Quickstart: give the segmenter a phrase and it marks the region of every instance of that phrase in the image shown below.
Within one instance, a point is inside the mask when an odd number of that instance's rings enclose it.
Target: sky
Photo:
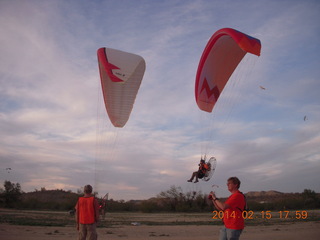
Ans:
[[[215,189],[217,196],[229,196],[226,183],[229,177],[236,176],[241,180],[240,190],[244,192],[257,191],[303,192],[304,188],[320,192],[319,178],[320,162],[320,80],[320,23],[320,2],[316,0],[246,0],[240,1],[220,0],[120,0],[108,1],[62,0],[47,1],[37,0],[1,0],[0,8],[0,182],[7,180],[20,183],[23,191],[27,192],[42,189],[62,189],[76,192],[87,184],[91,184],[101,197],[108,192],[110,198],[117,200],[148,199],[173,186],[181,187],[183,191],[200,191],[206,193]],[[194,95],[195,76],[203,49],[214,32],[225,27],[233,28],[259,39],[262,44],[261,57],[247,55],[229,81],[212,113],[208,115],[197,108]],[[116,129],[111,124],[104,108],[96,52],[101,47],[113,48],[140,55],[146,60],[146,70],[129,120],[124,128]],[[201,154],[217,157],[217,167],[211,180],[207,182],[187,183],[193,171],[197,170]]]

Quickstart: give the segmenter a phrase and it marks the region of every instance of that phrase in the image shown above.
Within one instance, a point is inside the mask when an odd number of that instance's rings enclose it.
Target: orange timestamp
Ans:
[[[262,211],[258,212],[254,211],[242,211],[241,214],[236,214],[236,212],[234,211],[229,211],[223,212],[225,211],[218,211],[216,210],[212,212],[213,214],[213,219],[233,218],[254,219],[270,219],[274,218],[287,219],[295,219],[299,220],[299,219],[303,220],[308,218],[308,211],[305,210],[287,211],[286,210],[274,212],[270,211]]]

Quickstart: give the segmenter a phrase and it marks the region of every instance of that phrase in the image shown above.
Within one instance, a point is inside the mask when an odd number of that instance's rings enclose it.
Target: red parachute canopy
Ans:
[[[133,106],[138,91],[145,71],[145,61],[141,56],[109,48],[100,48],[97,52],[101,82],[105,106],[110,120],[115,127],[123,127],[129,119]]]
[[[197,72],[195,84],[195,96],[198,107],[202,110],[208,112],[212,112],[214,106],[227,82],[232,74],[247,52],[260,56],[261,46],[260,40],[247,35],[231,28],[223,28],[214,33],[207,44],[204,50],[200,60]]]

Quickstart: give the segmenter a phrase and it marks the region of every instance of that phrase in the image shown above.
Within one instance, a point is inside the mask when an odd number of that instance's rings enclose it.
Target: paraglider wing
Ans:
[[[208,112],[212,112],[214,106],[227,82],[232,74],[247,52],[260,56],[261,46],[260,40],[249,36],[236,30],[229,28],[223,28],[214,33],[207,44],[204,50],[200,60],[197,72],[195,86],[195,96],[198,107],[202,110]]]
[[[141,56],[109,48],[100,48],[97,52],[103,94],[106,110],[110,120],[115,127],[123,127],[129,119],[134,103],[137,94],[145,71],[145,61]]]

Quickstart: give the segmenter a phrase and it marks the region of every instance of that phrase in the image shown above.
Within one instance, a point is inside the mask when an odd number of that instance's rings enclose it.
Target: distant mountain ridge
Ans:
[[[277,197],[282,196],[286,194],[294,194],[292,193],[283,193],[278,191],[272,190],[268,191],[251,191],[245,194],[248,197]]]

